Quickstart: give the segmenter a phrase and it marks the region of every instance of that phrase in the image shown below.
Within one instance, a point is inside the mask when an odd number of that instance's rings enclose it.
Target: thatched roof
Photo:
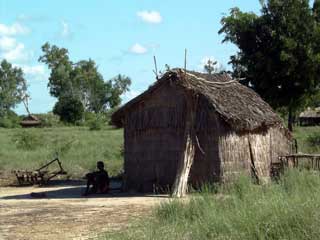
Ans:
[[[41,124],[41,122],[38,117],[34,116],[36,115],[31,115],[31,114],[23,118],[21,122],[20,121],[20,125],[24,127],[24,126],[26,127],[37,126]]]
[[[309,108],[307,109],[298,116],[301,118],[320,118],[320,107],[318,108],[313,109]]]
[[[281,125],[281,119],[266,102],[262,100],[260,96],[251,89],[241,84],[237,81],[232,79],[226,74],[213,74],[211,75],[190,71],[185,74],[184,70],[180,69],[175,69],[167,72],[147,90],[143,93],[130,101],[112,115],[112,123],[118,127],[122,126],[124,117],[126,112],[135,107],[137,103],[146,98],[152,96],[152,93],[158,89],[162,85],[167,83],[176,84],[186,89],[192,90],[196,94],[203,95],[226,122],[233,128],[238,131],[250,131],[277,125]]]

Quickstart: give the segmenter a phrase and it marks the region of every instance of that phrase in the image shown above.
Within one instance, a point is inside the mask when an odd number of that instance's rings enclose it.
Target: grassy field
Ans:
[[[0,128],[0,171],[9,171],[13,169],[33,169],[38,167],[49,160],[53,159],[55,152],[59,152],[59,157],[63,163],[63,165],[71,177],[76,178],[81,177],[87,172],[94,169],[96,162],[101,160],[105,162],[107,168],[112,175],[116,175],[121,171],[123,162],[121,154],[121,150],[123,143],[122,130],[118,130],[108,127],[99,131],[90,131],[85,127],[62,127],[58,128],[19,129],[6,129]]]
[[[301,172],[294,171],[286,173],[279,183],[275,183],[265,186],[253,185],[248,178],[242,177],[235,184],[227,186],[205,186],[202,192],[191,195],[190,201],[183,201],[173,200],[156,208],[151,216],[142,221],[134,222],[127,231],[106,236],[106,239],[225,239],[318,239],[320,232],[320,180],[319,173]],[[0,171],[9,171],[13,169],[33,169],[53,158],[55,152],[59,152],[60,157],[66,169],[73,178],[82,177],[86,172],[94,169],[96,161],[103,160],[112,176],[118,174],[122,169],[123,159],[121,152],[123,141],[123,131],[107,127],[100,131],[90,131],[85,127],[61,127],[59,128],[25,129],[0,129]],[[319,145],[310,144],[308,140],[311,136],[319,135],[320,127],[295,128],[294,136],[298,141],[300,152],[320,152]]]
[[[35,169],[54,157],[55,152],[59,152],[59,156],[71,177],[81,177],[86,172],[94,169],[97,161],[101,160],[105,161],[107,167],[112,175],[116,175],[122,170],[123,158],[121,155],[121,151],[123,144],[123,131],[119,129],[114,129],[109,126],[99,131],[91,131],[86,127],[64,127],[48,128],[26,129],[8,129],[0,128],[0,171],[10,171],[14,169]],[[311,146],[307,141],[308,137],[316,133],[320,133],[320,127],[306,127],[302,128],[296,128],[294,134],[298,141],[300,152],[320,152],[320,147]]]
[[[123,240],[130,239],[147,239],[158,240],[171,239],[184,240],[188,239],[197,240],[222,239],[238,240],[245,239],[251,240],[264,239],[288,239],[292,240],[309,239],[319,239],[320,233],[320,177],[319,172],[291,171],[285,174],[279,183],[274,183],[264,186],[252,184],[249,178],[241,177],[234,184],[227,186],[205,187],[201,194],[194,194],[189,201],[173,200],[158,207],[150,218],[136,223],[125,232],[106,235],[105,239]]]
[[[299,152],[308,153],[320,153],[320,144],[316,145],[317,144],[309,144],[311,143],[307,140],[311,137],[316,136],[320,139],[320,127],[296,127],[294,130],[294,136],[297,140],[298,144],[298,150]]]
[[[319,239],[320,233],[320,172],[290,170],[278,182],[274,182],[268,185],[261,186],[253,184],[248,177],[240,177],[235,183],[228,186],[224,185],[210,186],[203,187],[201,193],[191,194],[189,201],[173,200],[158,207],[148,219],[136,222],[125,232],[106,235],[105,239],[121,240],[144,239],[157,240],[170,239],[185,240],[189,239],[196,240],[222,239],[237,240],[246,239],[250,240],[283,239]],[[299,152],[320,153],[320,146],[309,143],[310,136],[320,135],[320,127],[295,128],[294,137],[298,140]]]

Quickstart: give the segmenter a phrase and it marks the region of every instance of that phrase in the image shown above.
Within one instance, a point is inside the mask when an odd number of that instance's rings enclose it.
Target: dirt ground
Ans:
[[[93,239],[97,237],[102,233],[113,231],[119,231],[127,227],[133,219],[143,217],[150,213],[151,209],[162,201],[168,201],[168,196],[146,196],[148,195],[140,196],[121,193],[113,193],[102,196],[97,195],[88,197],[82,197],[81,194],[84,190],[84,186],[79,184],[59,185],[44,187],[0,187],[0,240],[28,240],[53,239],[57,240],[72,239]],[[43,198],[30,197],[32,193],[44,193]]]

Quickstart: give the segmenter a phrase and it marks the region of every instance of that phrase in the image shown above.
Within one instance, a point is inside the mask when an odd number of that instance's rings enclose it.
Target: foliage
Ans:
[[[121,100],[120,96],[126,92],[129,91],[129,88],[131,84],[131,79],[128,77],[120,74],[118,75],[107,82],[108,93],[109,93],[107,100],[108,106],[110,109],[117,107],[121,104]]]
[[[14,134],[12,138],[12,141],[16,146],[19,149],[30,151],[31,150],[35,150],[43,144],[42,140],[42,136],[40,135],[32,134],[34,133],[25,130],[21,130]]]
[[[309,140],[310,136],[315,136],[319,135],[320,131],[320,127],[296,127],[294,133],[294,138],[296,138],[298,143],[298,151],[304,153],[319,153],[320,151],[320,145],[314,145],[313,143],[316,139],[316,137],[310,137],[315,139],[310,140],[312,141],[311,145]]]
[[[41,126],[44,127],[57,127],[62,125],[62,123],[60,121],[59,116],[54,114],[51,112],[44,114],[36,114],[36,115],[41,121]]]
[[[77,98],[80,100],[86,111],[90,111],[98,113],[108,108],[112,108],[120,105],[121,101],[120,95],[129,90],[131,82],[130,78],[120,75],[106,82],[104,81],[103,77],[99,72],[95,62],[91,59],[87,60],[82,60],[76,63],[74,63],[69,59],[68,50],[64,48],[60,48],[54,45],[52,47],[48,42],[42,46],[43,55],[39,59],[39,61],[47,64],[51,72],[48,85],[51,95],[58,98],[68,97]]]
[[[269,0],[263,2],[260,16],[253,13],[246,13],[241,11],[237,8],[232,9],[229,16],[223,17],[221,21],[222,27],[219,33],[225,33],[224,42],[231,42],[238,46],[239,52],[235,55],[231,57],[231,61],[235,76],[243,79],[243,83],[251,87],[256,91],[274,107],[276,108],[284,106],[288,108],[289,116],[289,129],[291,126],[293,112],[303,104],[312,95],[319,91],[320,55],[320,25],[318,13],[319,11],[319,1],[316,1],[313,8],[310,8],[308,0]]]
[[[307,140],[308,144],[312,147],[319,147],[320,149],[320,132],[314,132],[314,133],[308,136]]]
[[[102,129],[104,124],[106,124],[105,119],[103,115],[96,115],[96,117],[90,121],[89,120],[88,127],[89,125],[89,130],[94,131],[92,130],[97,131]]]
[[[216,64],[217,66],[217,61],[214,61],[210,59],[209,58],[207,62],[204,66],[205,73],[206,71],[209,74],[211,74],[217,71]]]
[[[79,121],[83,119],[84,111],[84,109],[82,103],[76,98],[61,97],[55,105],[53,111],[53,113],[59,116],[60,116],[60,120],[66,123],[70,123],[74,124]]]
[[[16,113],[10,110],[3,116],[0,116],[0,129],[1,127],[6,128],[18,128],[20,127],[20,123],[19,125],[21,119],[20,118]]]
[[[27,89],[26,82],[23,76],[22,68],[13,67],[10,63],[3,59],[0,64],[0,118],[7,114],[10,109],[14,107],[21,102]]]
[[[294,171],[285,172],[278,184],[273,182],[269,185],[254,185],[248,177],[241,177],[234,184],[221,186],[213,188],[219,192],[215,194],[210,191],[203,191],[190,197],[187,201],[176,200],[166,201],[156,208],[152,215],[147,221],[143,220],[124,232],[106,235],[106,239],[192,239],[196,240],[217,239],[249,239],[318,239],[320,232],[318,225],[320,224],[319,212],[320,208],[320,176],[318,172]]]

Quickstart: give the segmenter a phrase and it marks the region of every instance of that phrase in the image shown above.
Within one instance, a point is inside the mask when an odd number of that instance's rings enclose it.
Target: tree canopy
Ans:
[[[63,98],[70,97],[73,99],[78,99],[82,104],[85,110],[98,113],[108,108],[112,108],[120,105],[121,101],[120,96],[128,90],[131,83],[130,77],[120,75],[105,82],[103,77],[99,72],[96,64],[92,59],[84,60],[74,63],[69,59],[69,54],[67,49],[58,47],[47,43],[42,46],[43,55],[39,59],[39,61],[45,63],[51,71],[48,86],[50,90],[50,94],[58,99]],[[61,104],[67,101],[60,101]]]
[[[12,108],[22,101],[25,95],[27,88],[26,82],[24,78],[22,69],[17,67],[13,67],[10,63],[3,59],[0,64],[0,118],[7,114],[10,110]]]
[[[221,21],[222,27],[219,33],[225,35],[223,42],[230,42],[235,44],[239,49],[236,55],[231,56],[231,60],[234,76],[243,79],[243,83],[251,87],[256,91],[275,108],[282,107],[287,107],[289,114],[289,129],[292,129],[292,113],[304,104],[306,99],[313,95],[319,90],[320,56],[320,1],[316,0],[312,8],[309,4],[309,0],[268,0],[262,2],[261,14],[257,15],[251,12],[243,12],[236,8],[231,9],[229,16],[223,17]]]

